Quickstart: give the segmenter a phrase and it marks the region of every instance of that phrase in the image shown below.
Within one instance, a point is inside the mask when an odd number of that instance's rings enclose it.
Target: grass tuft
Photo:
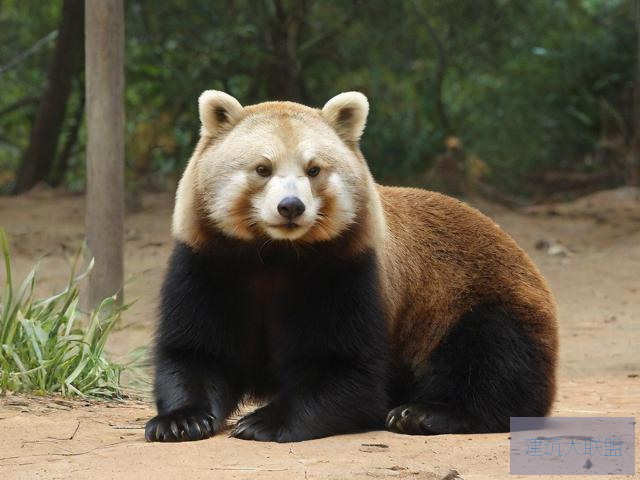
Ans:
[[[75,257],[67,286],[63,291],[48,298],[35,299],[37,264],[17,288],[13,283],[9,246],[5,232],[0,229],[0,249],[4,258],[5,276],[4,294],[0,306],[0,392],[27,392],[39,394],[57,393],[68,396],[120,398],[122,394],[120,377],[125,366],[108,360],[104,353],[105,344],[110,333],[118,321],[125,307],[119,306],[114,297],[107,298],[87,317],[79,311],[79,282],[90,270],[91,266],[82,274],[76,276],[76,266],[80,257],[80,251]]]

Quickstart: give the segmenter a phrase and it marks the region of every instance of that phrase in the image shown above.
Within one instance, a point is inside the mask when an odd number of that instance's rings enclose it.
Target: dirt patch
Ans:
[[[0,478],[137,478],[181,476],[227,478],[400,478],[441,479],[455,471],[465,480],[509,477],[509,434],[411,437],[382,432],[342,436],[294,444],[262,444],[233,439],[223,434],[203,442],[166,445],[144,443],[142,426],[154,412],[149,402],[132,400],[120,403],[87,402],[66,399],[11,396],[0,398]],[[495,219],[529,252],[547,278],[556,297],[560,315],[561,353],[559,391],[553,414],[557,416],[636,416],[640,409],[640,357],[636,351],[640,341],[640,207],[638,190],[625,189],[600,193],[569,204],[539,207],[520,214],[478,201],[476,205]],[[10,236],[17,279],[24,275],[41,258],[39,292],[48,295],[64,284],[68,271],[68,259],[82,241],[84,208],[83,197],[45,191],[13,198],[0,198],[0,224]],[[145,195],[141,212],[126,217],[126,300],[136,300],[110,341],[109,350],[115,357],[149,343],[153,333],[157,296],[171,246],[169,231],[172,197],[168,195]],[[636,451],[640,437],[636,433]]]

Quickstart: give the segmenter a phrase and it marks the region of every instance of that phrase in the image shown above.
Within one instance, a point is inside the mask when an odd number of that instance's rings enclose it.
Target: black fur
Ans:
[[[156,344],[156,370],[155,393],[159,414],[146,425],[146,439],[153,441],[199,440],[216,433],[244,394],[271,399],[269,404],[242,419],[231,434],[244,439],[295,441],[341,433],[382,427],[388,406],[386,387],[388,356],[388,340],[383,316],[374,253],[366,252],[348,260],[317,252],[302,252],[287,244],[276,243],[259,250],[248,246],[230,250],[221,245],[216,253],[197,253],[181,243],[175,247],[162,293],[161,318]]]
[[[452,328],[443,342],[431,355],[426,372],[414,377],[408,394],[405,385],[392,391],[395,403],[400,406],[390,411],[385,425],[393,431],[412,434],[499,432],[509,431],[510,416],[544,416],[548,411],[553,394],[545,356],[521,330],[516,322],[498,306],[478,306],[463,316]]]
[[[162,292],[161,320],[156,341],[156,373],[155,388],[158,416],[148,422],[145,433],[148,441],[198,440],[216,434],[245,394],[268,400],[268,404],[240,420],[231,435],[245,439],[286,442],[383,427],[388,410],[387,427],[393,431],[418,434],[508,431],[510,416],[543,416],[547,412],[551,388],[543,366],[545,359],[512,319],[497,306],[479,306],[462,317],[423,367],[398,366],[392,362],[386,324],[378,284],[375,254],[369,251],[354,257],[345,257],[334,243],[305,250],[278,241],[262,248],[252,244],[222,240],[213,251],[197,253],[182,243],[176,245]]]

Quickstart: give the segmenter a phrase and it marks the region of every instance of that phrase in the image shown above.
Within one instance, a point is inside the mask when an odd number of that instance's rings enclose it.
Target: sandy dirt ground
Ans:
[[[341,436],[295,444],[263,444],[229,438],[223,433],[207,441],[179,444],[147,444],[143,438],[143,424],[154,412],[149,399],[103,402],[7,395],[0,397],[0,479],[30,478],[198,478],[347,479],[351,478],[480,479],[509,478],[509,434],[413,437],[381,432]],[[475,204],[505,228],[531,255],[548,279],[559,306],[561,343],[560,382],[553,416],[638,416],[640,409],[640,190],[621,189],[594,195],[568,204],[538,207],[516,212],[481,202]],[[12,247],[16,277],[20,278],[41,258],[39,292],[50,295],[68,278],[69,258],[82,241],[84,206],[82,197],[41,190],[15,198],[0,198],[0,226],[7,231]],[[109,342],[109,354],[119,357],[137,347],[148,345],[152,336],[159,287],[171,246],[169,231],[172,198],[168,195],[144,195],[142,211],[126,216],[126,301],[136,300]],[[640,442],[636,425],[636,453]]]

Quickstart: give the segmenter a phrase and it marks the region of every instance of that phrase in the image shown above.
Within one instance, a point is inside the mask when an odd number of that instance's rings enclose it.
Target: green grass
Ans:
[[[5,276],[4,294],[0,306],[0,392],[27,392],[39,394],[55,393],[70,396],[120,398],[123,393],[119,379],[126,365],[112,362],[107,359],[104,352],[105,344],[110,333],[118,321],[124,308],[118,305],[114,297],[105,299],[96,310],[87,316],[79,310],[79,281],[88,273],[89,269],[79,276],[75,274],[80,252],[75,257],[67,286],[62,292],[47,298],[35,299],[37,265],[16,289],[13,283],[9,248],[6,234],[0,229],[0,249],[4,258]]]

